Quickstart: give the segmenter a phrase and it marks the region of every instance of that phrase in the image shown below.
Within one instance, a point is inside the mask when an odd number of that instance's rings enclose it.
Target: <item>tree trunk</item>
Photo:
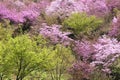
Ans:
[[[16,78],[16,80],[23,80],[23,78]]]
[[[16,80],[19,80],[19,78],[16,78]]]
[[[2,76],[1,75],[0,80],[3,80]]]
[[[3,74],[0,75],[0,80],[3,80]]]

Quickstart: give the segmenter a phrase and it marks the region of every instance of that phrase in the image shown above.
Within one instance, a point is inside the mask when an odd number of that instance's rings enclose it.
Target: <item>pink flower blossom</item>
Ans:
[[[50,5],[50,7],[49,5],[46,9],[46,14],[49,15],[57,15],[58,17],[62,17],[60,16],[64,17],[69,16],[73,13],[80,12],[85,12],[89,14],[96,15],[101,16],[99,15],[103,15],[107,13],[108,13],[108,8],[106,4],[106,1],[104,0],[75,0],[77,1],[73,0],[54,0],[56,1],[52,1]]]
[[[86,40],[82,41],[75,41],[75,45],[73,49],[76,53],[78,58],[80,57],[81,58],[84,60],[90,59],[91,58],[93,53],[94,53],[94,47],[92,45],[89,41],[84,41]]]
[[[49,5],[46,9],[46,14],[49,15],[56,15],[60,17],[61,18],[62,17],[63,18],[69,16],[73,13],[78,12],[88,11],[88,7],[81,2],[79,2],[81,1],[77,2],[73,0],[56,0],[52,2],[51,1],[50,7]]]
[[[72,33],[68,32],[64,32],[60,31],[61,25],[55,25],[55,24],[51,26],[47,26],[46,24],[42,24],[42,28],[40,28],[40,34],[41,34],[45,37],[50,39],[52,42],[52,43],[56,43],[54,44],[59,43],[66,45],[69,45],[72,40],[72,39],[67,36],[68,35]]]
[[[21,4],[16,3],[14,4],[6,4],[2,2],[0,2],[0,18],[3,18],[8,19],[14,22],[18,23],[22,23],[26,21],[28,19],[30,21],[34,21],[40,14],[40,10],[39,9],[40,5],[39,7],[37,3],[32,3],[28,5],[23,5],[22,7],[18,5],[22,4],[22,2],[18,2]],[[12,5],[12,7],[8,7],[11,5]],[[17,6],[14,6],[15,5]]]
[[[113,18],[112,23],[110,27],[111,28],[109,32],[108,33],[109,36],[115,37],[119,35],[120,35],[120,31],[119,33],[120,29],[120,23],[119,25],[120,21],[120,17],[118,15],[117,19],[116,17]]]
[[[93,45],[95,48],[94,60],[89,64],[91,64],[97,66],[98,65],[102,65],[103,68],[101,69],[103,70],[107,68],[109,69],[109,67],[119,56],[120,58],[120,42],[116,41],[118,40],[114,38],[109,38],[109,37],[105,35],[101,37],[100,37],[95,45],[94,43]]]

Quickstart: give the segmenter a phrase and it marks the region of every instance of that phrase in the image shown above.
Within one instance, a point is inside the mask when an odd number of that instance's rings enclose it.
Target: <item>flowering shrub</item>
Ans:
[[[108,8],[106,4],[106,0],[82,0],[85,1],[85,2],[89,8],[89,12],[87,13],[98,16],[99,17],[100,16],[104,16],[109,12]]]
[[[103,37],[99,38],[97,43],[93,45],[95,48],[96,54],[94,55],[94,59],[95,59],[91,64],[97,65],[101,64],[103,68],[103,71],[105,71],[109,73],[110,70],[109,69],[110,65],[120,56],[120,42],[119,42],[114,38],[111,39],[104,35]]]
[[[111,76],[108,76],[100,70],[99,69],[95,69],[95,67],[91,66],[89,63],[80,61],[78,62],[73,63],[72,68],[71,66],[69,70],[68,70],[70,74],[71,76],[72,74],[72,78],[69,80],[104,80],[102,79],[108,80],[112,80]]]
[[[93,70],[92,65],[91,67],[88,63],[84,62],[75,62],[69,70],[69,72],[72,76],[72,79],[70,80],[83,80],[86,79],[84,80],[89,79],[89,77]]]
[[[50,3],[52,4],[46,8],[46,14],[51,15],[56,15],[63,18],[69,16],[70,16],[70,14],[77,12],[86,12],[90,14],[101,16],[102,15],[106,15],[104,14],[108,13],[108,8],[106,4],[106,1],[104,0],[76,0],[78,1],[72,0],[56,0]]]
[[[36,19],[40,14],[40,7],[43,7],[41,6],[39,5],[41,4],[34,3],[28,4],[30,5],[25,5],[24,3],[20,2],[14,2],[14,4],[11,4],[13,6],[11,8],[13,9],[8,8],[10,4],[9,5],[5,4],[1,2],[0,5],[1,3],[0,8],[0,18],[3,18],[8,19],[17,23],[22,23],[26,21],[27,20],[32,21]]]
[[[78,59],[80,58],[81,59],[86,61],[87,60],[91,59],[94,52],[94,48],[90,42],[83,40],[85,41],[75,41],[75,44],[73,50],[74,50],[76,54]]]
[[[64,32],[60,31],[61,26],[60,25],[56,25],[48,26],[45,24],[43,24],[43,26],[40,30],[40,34],[41,34],[46,37],[50,39],[52,42],[52,43],[56,43],[54,44],[59,43],[66,45],[69,45],[70,44],[70,40],[71,41],[73,40],[71,39],[66,35],[72,34],[69,32]]]
[[[99,38],[97,42],[95,44],[87,42],[87,41],[80,42],[76,42],[73,50],[76,52],[77,56],[78,57],[82,58],[80,60],[89,62],[90,64],[91,65],[96,66],[100,66],[101,64],[101,68],[104,72],[105,71],[109,73],[110,69],[109,68],[112,64],[120,55],[120,42],[119,42],[114,38],[112,38],[112,39],[104,35],[104,36]]]
[[[120,35],[119,30],[120,32],[120,27],[119,23],[120,21],[120,17],[118,16],[119,17],[114,17],[112,21],[111,28],[111,29],[108,34],[110,35],[108,36],[116,37]]]
[[[107,0],[107,5],[110,10],[114,10],[112,9],[116,8],[120,9],[120,4],[119,6],[120,2],[119,0]]]
[[[61,18],[66,18],[64,17],[70,16],[71,13],[78,12],[88,11],[87,5],[86,7],[82,2],[77,2],[73,0],[56,0],[52,2],[51,1],[50,7],[49,5],[46,9],[46,14],[49,15],[56,15]]]

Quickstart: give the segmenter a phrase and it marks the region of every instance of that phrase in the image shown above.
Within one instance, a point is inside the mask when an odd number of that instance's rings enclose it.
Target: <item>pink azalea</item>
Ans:
[[[51,26],[47,26],[44,22],[42,25],[42,28],[40,28],[40,34],[41,34],[45,37],[50,39],[52,42],[52,43],[56,43],[54,44],[59,43],[66,45],[69,45],[70,44],[70,40],[71,41],[73,40],[71,39],[66,35],[72,34],[69,32],[64,32],[60,31],[61,25],[55,25],[55,24]]]

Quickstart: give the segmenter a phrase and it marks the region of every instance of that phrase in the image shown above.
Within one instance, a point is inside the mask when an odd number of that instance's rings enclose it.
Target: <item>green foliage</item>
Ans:
[[[112,80],[111,76],[106,75],[106,74],[99,70],[94,70],[96,71],[93,71],[90,77],[90,80]]]
[[[4,40],[9,38],[10,36],[11,38],[12,32],[13,30],[11,24],[10,26],[9,21],[5,20],[4,23],[0,23],[0,40]]]
[[[119,80],[120,78],[120,59],[117,59],[113,64],[111,67],[112,73],[111,74],[113,78],[113,80]]]
[[[25,78],[27,76],[33,72],[39,72],[39,73],[43,72],[47,72],[47,74],[43,75],[44,80],[45,78],[45,76],[51,74],[53,78],[54,75],[54,79],[57,80],[65,73],[66,69],[71,62],[72,64],[73,59],[74,59],[71,53],[71,52],[70,48],[63,47],[62,45],[58,45],[54,47],[55,46],[45,46],[46,42],[40,35],[39,37],[32,40],[28,35],[20,35],[22,36],[18,36],[14,38],[11,38],[11,37],[6,41],[4,40],[0,41],[0,66],[0,74],[1,80],[4,79],[13,79],[12,76],[15,76],[16,78],[16,80],[21,80]],[[41,77],[40,79],[42,79]],[[50,79],[52,79],[51,77]]]
[[[34,79],[38,80],[36,79],[45,80],[68,80],[69,76],[67,73],[67,70],[74,60],[74,56],[72,55],[71,50],[70,48],[67,48],[59,44],[55,46],[51,46],[52,51],[51,49],[52,52],[53,50],[52,54],[47,57],[45,57],[49,59],[49,62],[47,62],[48,60],[46,62],[47,65],[43,67],[45,67],[45,68],[42,73],[42,71],[37,71],[39,70],[35,71],[31,76],[30,74],[31,78],[28,79]]]
[[[47,72],[37,71],[33,71],[32,73],[25,78],[23,79],[26,80],[47,80],[48,78],[47,74],[48,76]]]
[[[68,79],[67,70],[69,67],[73,62],[75,58],[74,57],[72,54],[71,49],[69,48],[67,48],[63,46],[58,44],[58,45],[55,46],[55,55],[53,57],[53,61],[49,64],[53,66],[52,68],[47,71],[51,74],[49,75],[51,75],[49,80],[67,80]]]
[[[59,23],[57,21],[57,17],[53,16],[49,16],[45,15],[45,19],[47,24],[50,25],[57,23],[55,24]]]
[[[31,36],[31,39],[36,42],[36,44],[40,47],[48,46],[49,40],[45,38],[41,35],[35,35]]]
[[[45,16],[45,20],[48,25],[57,24],[62,24],[62,23],[64,20],[64,18],[61,18],[56,15],[50,15],[52,16],[44,15]]]
[[[89,34],[100,26],[101,23],[102,25],[102,20],[98,18],[97,18],[94,16],[88,16],[87,14],[83,13],[75,13],[73,14],[64,21],[63,24],[65,27],[68,27],[73,29],[75,34],[81,34],[79,33],[85,34]]]
[[[5,42],[1,41],[0,44],[1,42],[0,53],[0,59],[1,57],[0,62],[1,62],[0,65],[3,65],[0,67],[1,73],[2,74],[7,76],[9,76],[5,74],[7,73],[11,73],[9,74],[15,75],[18,80],[21,79],[22,79],[33,71],[35,70],[42,69],[46,68],[47,65],[51,58],[51,57],[47,56],[54,52],[50,49],[46,48],[47,47],[42,48],[36,45],[36,42],[31,40],[27,35],[21,35],[23,36],[19,36],[15,38],[9,38],[9,40]]]

